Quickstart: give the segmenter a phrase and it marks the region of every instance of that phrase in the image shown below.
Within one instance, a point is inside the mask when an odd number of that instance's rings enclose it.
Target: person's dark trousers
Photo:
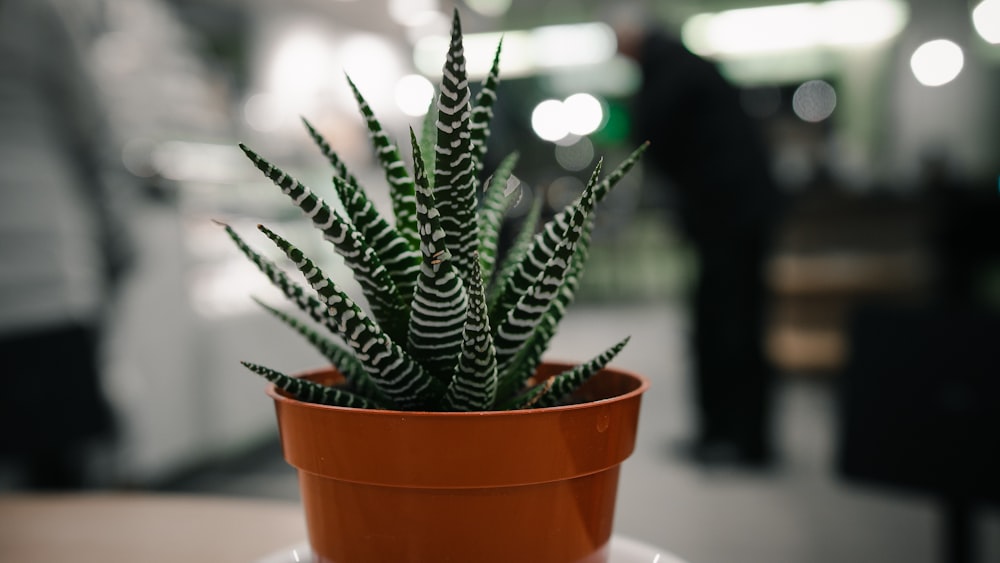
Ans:
[[[695,360],[693,385],[698,413],[699,443],[703,445],[723,444],[732,446],[748,461],[766,460],[770,453],[769,411],[772,380],[771,370],[764,353],[765,284],[762,276],[768,238],[762,230],[741,229],[741,232],[715,233],[694,240],[699,259],[699,274],[694,296],[693,327]]]
[[[91,327],[79,325],[43,329],[21,334],[0,336],[0,369],[3,375],[4,392],[0,394],[0,424],[5,430],[0,435],[0,461],[12,462],[25,474],[24,487],[42,489],[70,489],[85,486],[83,448],[93,439],[109,436],[113,428],[111,410],[101,391],[98,364],[97,331]]]

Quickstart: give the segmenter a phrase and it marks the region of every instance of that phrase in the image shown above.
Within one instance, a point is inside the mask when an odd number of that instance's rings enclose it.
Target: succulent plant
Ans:
[[[348,78],[389,186],[395,221],[391,223],[378,213],[363,188],[321,134],[304,119],[307,131],[334,169],[333,184],[343,210],[333,208],[304,185],[241,143],[247,157],[301,209],[351,268],[368,304],[369,314],[322,272],[318,265],[293,244],[261,224],[258,228],[297,266],[311,290],[291,278],[280,266],[250,247],[228,224],[224,227],[240,249],[314,324],[262,303],[263,307],[307,339],[345,376],[344,384],[327,386],[244,361],[244,365],[302,401],[350,407],[432,411],[479,411],[554,406],[605,365],[626,345],[627,337],[587,362],[540,383],[534,379],[535,371],[575,291],[587,256],[595,206],[636,162],[646,145],[639,147],[613,172],[601,180],[599,162],[582,194],[539,229],[540,205],[536,200],[510,250],[498,261],[498,234],[506,211],[517,198],[506,189],[518,157],[515,152],[504,159],[478,193],[496,90],[501,44],[478,94],[472,99],[466,72],[460,19],[456,9],[435,111],[428,112],[419,140],[411,127],[412,173],[353,82]],[[325,327],[340,339],[329,339],[319,327]]]

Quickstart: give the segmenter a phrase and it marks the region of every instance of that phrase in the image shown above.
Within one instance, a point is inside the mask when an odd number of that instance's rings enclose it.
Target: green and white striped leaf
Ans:
[[[390,195],[396,220],[396,229],[408,241],[411,248],[417,248],[418,240],[414,203],[414,184],[396,146],[388,137],[367,102],[349,76],[347,80],[366,123],[377,158],[382,167],[390,187]]]
[[[533,285],[554,254],[556,249],[570,230],[569,223],[583,200],[585,194],[594,194],[595,180],[603,166],[603,161],[599,161],[584,192],[556,216],[557,220],[550,220],[543,227],[541,231],[534,235],[530,245],[508,276],[500,280],[504,285],[497,300],[493,304],[493,319],[502,318],[509,315],[514,304],[520,300]]]
[[[351,353],[335,342],[317,332],[314,328],[282,310],[272,306],[257,298],[252,297],[255,303],[276,318],[291,328],[305,339],[349,380],[361,374],[365,374],[364,369]]]
[[[583,269],[589,256],[589,247],[594,223],[591,215],[584,223],[580,237],[576,243],[570,267],[566,272],[557,296],[537,324],[530,338],[518,351],[513,359],[506,364],[500,376],[500,393],[515,393],[527,378],[532,376],[551,340],[569,305],[575,296]],[[588,182],[588,188],[595,187],[598,182],[602,163],[598,163]]]
[[[289,278],[282,269],[277,266],[274,262],[264,257],[249,246],[230,226],[223,223],[217,222],[223,227],[242,253],[278,288],[284,293],[286,297],[317,322],[324,323],[328,322],[327,313],[327,307],[302,286]]]
[[[425,372],[420,364],[415,361],[370,319],[366,313],[295,246],[267,228],[260,225],[259,229],[277,245],[305,276],[307,281],[327,307],[333,330],[348,344],[380,390],[398,407],[405,410],[433,409],[437,406],[446,388]]]
[[[502,402],[498,404],[495,410],[519,410],[531,408],[535,406],[538,400],[549,391],[550,380],[547,380],[541,384],[532,386],[520,393],[509,395],[498,395],[505,398]]]
[[[327,386],[307,380],[287,375],[283,373],[261,365],[243,361],[242,365],[273,383],[279,388],[289,393],[297,399],[307,402],[351,408],[373,409],[384,408],[375,401],[336,387]]]
[[[500,308],[499,303],[503,296],[506,288],[506,282],[516,271],[531,245],[539,225],[544,199],[539,196],[534,199],[531,207],[522,221],[517,234],[502,262],[498,270],[492,277],[493,282],[488,295],[488,305],[491,316],[491,323],[495,325],[510,307]]]
[[[283,270],[251,248],[230,226],[222,224],[231,238],[239,248],[286,296],[315,321],[321,324],[334,334],[339,334],[338,326],[329,315],[329,307],[302,286],[290,280]],[[331,361],[360,392],[372,388],[373,382],[362,365],[360,369],[362,373],[357,373],[358,368],[353,367],[359,363],[356,358],[352,357],[341,360],[330,357]],[[385,398],[377,388],[371,392],[366,392],[368,396],[375,398]]]
[[[380,215],[363,190],[352,186],[346,181],[338,177],[333,177],[333,183],[345,210],[353,223],[362,233],[365,239],[376,253],[395,284],[401,300],[405,307],[404,316],[408,316],[408,305],[411,300],[420,261],[420,255],[418,249],[410,247],[408,241],[390,224]]]
[[[458,368],[446,394],[444,403],[448,410],[463,411],[482,411],[492,409],[496,398],[497,384],[497,366],[481,274],[478,268],[479,259],[473,261],[473,274],[466,284],[466,292],[469,300],[468,311],[463,334],[461,353],[459,357]]]
[[[583,266],[588,258],[590,238],[593,222],[589,221],[577,243],[572,264],[566,276],[557,298],[550,306],[548,311],[543,315],[530,338],[500,375],[500,388],[498,392],[502,397],[515,393],[535,371],[556,332],[557,328],[574,297],[580,281]]]
[[[306,118],[302,117],[301,120],[308,132],[311,138],[334,169],[336,175],[355,187],[359,186],[357,179],[348,169],[346,165],[333,149],[325,138]]]
[[[470,262],[478,241],[478,230],[476,222],[476,169],[470,137],[471,95],[468,83],[460,20],[456,9],[453,20],[452,33],[438,98],[436,153],[434,176],[434,196],[441,214],[440,221],[447,238],[447,245],[452,253],[453,265],[462,279],[468,279],[472,268]]]
[[[482,170],[487,148],[487,143],[490,133],[490,126],[493,116],[493,107],[497,98],[496,92],[499,81],[499,70],[500,56],[503,44],[502,39],[497,46],[491,68],[489,72],[482,82],[480,89],[473,104],[471,117],[470,130],[471,147],[475,163],[474,175],[478,178]]]
[[[255,302],[271,314],[301,335],[336,368],[344,377],[350,389],[363,396],[376,400],[385,399],[361,364],[350,352],[335,342],[318,333],[313,327],[301,321],[281,310],[271,306],[254,297]]]
[[[323,234],[325,240],[331,243],[352,270],[370,305],[375,318],[387,333],[394,338],[401,338],[405,335],[406,306],[402,300],[394,282],[374,250],[367,243],[363,236],[352,224],[341,217],[307,187],[241,143],[241,148],[256,166],[295,203]]]
[[[481,177],[499,78],[500,43],[490,71],[473,101],[467,77],[460,19],[456,9],[441,87],[431,104],[419,142],[411,129],[414,167],[412,176],[356,85],[347,79],[367,126],[377,157],[388,181],[396,221],[383,219],[346,165],[311,124],[303,119],[308,132],[334,169],[333,183],[345,211],[342,218],[307,188],[241,145],[252,161],[311,218],[354,271],[371,306],[372,319],[295,246],[266,228],[259,227],[305,276],[313,292],[290,280],[276,265],[251,249],[227,226],[227,232],[244,254],[305,313],[345,341],[346,349],[290,315],[263,305],[327,356],[347,376],[348,384],[335,387],[312,385],[256,364],[246,366],[308,401],[359,406],[358,400],[405,410],[486,410],[510,407],[523,408],[555,404],[603,366],[622,348],[624,341],[588,362],[536,386],[529,383],[578,286],[593,230],[592,210],[646,150],[643,145],[603,181],[599,181],[600,164],[581,197],[536,232],[542,201],[536,200],[515,242],[500,264],[496,253],[500,227],[513,198],[504,193],[517,156],[507,157],[494,173],[477,212],[477,181]],[[486,299],[485,280],[493,281]]]
[[[484,279],[491,279],[495,265],[499,237],[504,217],[511,206],[519,198],[507,193],[507,185],[519,156],[516,152],[509,155],[500,163],[489,182],[485,192],[483,201],[478,212],[479,234],[479,240],[478,244],[480,261],[480,267]]]
[[[534,407],[541,408],[556,406],[571,393],[591,377],[605,367],[626,345],[631,337],[627,337],[589,361],[553,377],[549,381],[538,384],[548,387],[547,392],[535,402]]]
[[[616,168],[603,180],[596,184],[593,191],[594,195],[595,205],[600,203],[626,174],[631,170],[638,161],[649,145],[648,141],[642,144],[636,149]],[[554,217],[550,222],[563,223],[568,219],[568,215],[573,212],[570,208],[566,208]]]
[[[451,381],[461,351],[463,330],[467,313],[467,296],[460,279],[452,266],[450,250],[446,247],[446,235],[440,224],[440,212],[435,205],[434,191],[429,186],[418,142],[411,129],[415,176],[417,217],[419,228],[421,253],[423,258],[411,309],[408,337],[408,350],[432,375],[445,382]]]
[[[335,170],[334,185],[336,191],[347,215],[376,253],[396,285],[401,300],[407,307],[412,297],[412,293],[420,258],[418,250],[387,221],[383,218],[356,179],[325,139],[308,121],[303,118],[304,123],[311,137]]]
[[[589,184],[573,206],[574,212],[565,228],[558,235],[558,241],[550,257],[529,289],[522,294],[515,305],[497,327],[494,336],[498,364],[501,370],[505,369],[531,335],[543,316],[548,312],[551,305],[558,297],[561,286],[565,283],[565,276],[571,265],[576,242],[580,237],[594,205],[593,184]]]
[[[535,235],[532,244],[516,269],[504,280],[505,284],[500,291],[500,296],[493,304],[492,319],[497,315],[504,315],[512,305],[531,285],[552,254],[559,240],[558,234],[563,230],[570,217],[574,212],[574,205],[570,205],[550,219],[539,233]],[[648,146],[648,142],[643,144],[637,149],[610,174],[594,186],[593,193],[595,205],[599,203],[617,183],[636,163]]]

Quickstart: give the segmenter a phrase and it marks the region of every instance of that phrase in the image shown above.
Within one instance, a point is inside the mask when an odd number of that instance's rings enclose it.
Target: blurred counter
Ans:
[[[289,545],[301,542],[306,535],[301,507],[293,503],[230,498],[133,494],[95,494],[91,495],[16,495],[0,497],[0,560],[27,563],[61,561],[113,563],[141,561],[147,563],[190,561],[247,563]]]

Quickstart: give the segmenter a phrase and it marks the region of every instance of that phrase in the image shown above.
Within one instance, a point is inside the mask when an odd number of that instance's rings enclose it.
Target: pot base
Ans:
[[[607,563],[620,465],[634,450],[641,394],[649,387],[646,379],[626,371],[606,368],[586,382],[577,398],[585,402],[551,408],[479,413],[436,413],[354,409],[305,403],[285,396],[271,386],[267,392],[274,398],[285,459],[297,469],[310,542],[317,559],[321,563],[447,562],[507,563],[514,560],[538,563]],[[543,379],[568,369],[569,365],[549,362],[541,365],[537,375]],[[340,375],[330,369],[302,376],[330,384]]]
[[[323,523],[319,526],[310,526],[310,542],[320,563],[368,562],[487,563],[508,563],[512,561],[535,561],[605,563],[608,557],[608,541],[611,535],[619,470],[617,466],[599,473],[562,481],[513,487],[461,489],[413,489],[377,486],[339,481],[300,472],[300,485],[307,521]]]

